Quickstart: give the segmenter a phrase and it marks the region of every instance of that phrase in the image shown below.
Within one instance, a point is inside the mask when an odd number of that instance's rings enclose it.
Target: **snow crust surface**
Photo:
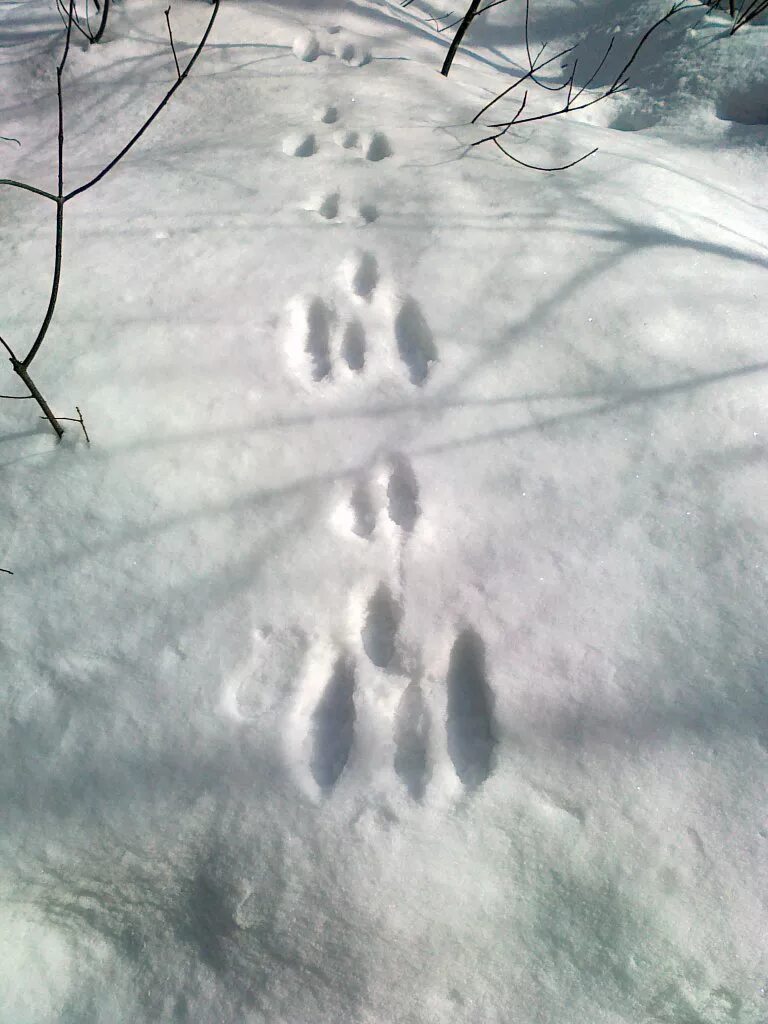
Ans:
[[[66,206],[62,290],[51,331],[34,365],[35,379],[61,416],[83,409],[92,445],[71,425],[59,445],[28,402],[0,401],[0,565],[15,574],[0,576],[0,1020],[2,1024],[207,1022],[290,1024],[764,1024],[768,1017],[768,818],[766,270],[768,266],[766,24],[727,37],[724,14],[688,11],[656,35],[633,71],[633,89],[584,112],[518,130],[509,151],[530,163],[559,164],[598,146],[598,154],[561,175],[523,170],[486,143],[473,115],[526,67],[520,4],[495,8],[474,26],[448,80],[437,74],[449,39],[427,17],[448,12],[420,1],[403,10],[383,0],[266,3],[226,1],[202,58],[141,143],[105,180]],[[112,157],[174,80],[162,4],[122,0],[101,45],[73,44],[65,79],[66,187],[90,179]],[[53,3],[27,0],[0,10],[0,135],[0,174],[55,188],[56,71],[63,31]],[[0,334],[22,352],[38,330],[50,287],[54,218],[43,198],[2,187]],[[535,1],[530,29],[537,46],[582,40],[583,83],[612,34],[622,57],[664,8],[655,3]],[[180,61],[190,56],[211,9],[190,1],[171,10]],[[554,94],[541,90],[528,101],[550,110]],[[9,368],[0,392],[20,393]]]

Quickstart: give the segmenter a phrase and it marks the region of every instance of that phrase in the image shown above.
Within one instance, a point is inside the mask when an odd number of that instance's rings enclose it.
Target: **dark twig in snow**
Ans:
[[[508,1],[506,0],[493,0],[481,8],[481,0],[472,0],[463,18],[446,27],[446,29],[459,25],[458,29],[450,45],[441,70],[441,75],[448,75],[457,51],[465,35],[475,18],[481,15],[492,8]]]
[[[91,27],[91,20],[88,11],[88,0],[86,0],[85,26],[81,22],[75,6],[73,14],[73,24],[84,37],[91,43],[99,42],[104,34],[109,14],[110,0],[103,0],[103,7],[99,5],[99,0],[93,0],[94,7],[100,16],[99,25],[95,33]],[[63,0],[56,0],[57,9],[65,25],[68,21],[68,12]]]
[[[10,575],[14,575],[14,573],[10,570],[4,568],[0,568],[0,572]]]
[[[88,434],[80,408],[76,405],[77,417],[57,417],[59,421],[79,423],[80,424],[88,444],[90,444],[90,438]],[[45,419],[47,417],[40,417],[41,419]]]
[[[735,0],[728,0],[728,13],[733,21],[729,34],[733,35],[740,28],[749,23],[762,13],[768,10],[768,0],[743,0],[738,6]],[[705,0],[705,5],[711,9],[718,9],[722,0]]]
[[[532,69],[486,104],[472,119],[472,123],[476,123],[483,114],[492,106],[505,97],[511,92],[528,79],[533,79],[535,73],[573,50],[575,46],[571,46],[559,52],[540,64],[535,64]]]
[[[168,30],[170,43],[173,54],[175,65],[176,65],[177,77],[180,81],[181,73],[177,56],[173,39],[172,30],[170,20],[170,6],[165,10],[165,14]]]

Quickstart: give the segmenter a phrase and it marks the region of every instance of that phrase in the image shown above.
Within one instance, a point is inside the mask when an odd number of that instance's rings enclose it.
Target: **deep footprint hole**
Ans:
[[[364,368],[365,362],[366,338],[363,326],[358,319],[349,322],[345,328],[342,345],[342,355],[350,370],[354,372],[361,372]]]
[[[311,773],[317,784],[322,790],[329,790],[336,784],[347,763],[353,745],[355,713],[354,697],[355,687],[355,674],[353,661],[342,655],[337,661],[322,697],[313,715]]]
[[[330,312],[321,298],[313,298],[307,310],[307,334],[305,348],[310,358],[312,365],[312,376],[315,381],[319,381],[329,376],[331,372],[330,343]]]
[[[373,203],[362,203],[359,208],[359,213],[362,220],[367,224],[373,223],[378,219],[379,215],[377,208]]]
[[[386,584],[381,583],[369,602],[365,621],[362,631],[362,641],[364,650],[372,663],[382,669],[387,668],[393,660],[396,652],[396,636],[401,617],[401,611]]]
[[[369,298],[377,286],[379,279],[378,263],[374,255],[366,252],[361,255],[353,274],[351,282],[352,289],[357,296],[363,298]]]
[[[393,155],[392,149],[388,139],[384,133],[380,132],[374,132],[369,138],[365,154],[367,160],[374,162],[378,162]]]
[[[474,788],[482,784],[491,773],[496,742],[493,731],[492,694],[487,680],[485,664],[485,647],[481,638],[473,629],[467,628],[457,637],[451,652],[447,677],[447,748],[458,777],[467,788]]]
[[[340,195],[338,192],[325,196],[318,209],[319,214],[328,221],[337,218],[339,211]]]
[[[420,688],[417,682],[413,680],[406,689],[396,710],[394,731],[395,749],[394,767],[396,773],[406,787],[411,798],[419,802],[423,799],[429,776],[428,753],[429,731],[429,721]]]
[[[408,533],[412,532],[420,513],[418,501],[418,484],[412,468],[405,457],[397,455],[392,458],[392,469],[388,484],[387,491],[388,512],[390,519]]]
[[[437,357],[437,351],[431,330],[419,305],[414,298],[408,297],[404,301],[396,318],[394,327],[399,354],[408,371],[411,382],[419,387],[424,384]]]

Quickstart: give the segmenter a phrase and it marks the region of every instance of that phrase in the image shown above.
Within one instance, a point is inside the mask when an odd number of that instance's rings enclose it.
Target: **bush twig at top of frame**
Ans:
[[[734,0],[705,0],[706,6],[712,9],[720,9],[724,2],[727,2],[727,14],[733,19],[729,34],[733,35],[740,29],[768,10],[768,0],[742,0],[738,2]]]
[[[597,152],[597,147],[573,160],[558,166],[543,166],[526,162],[511,154],[499,141],[513,128],[584,110],[612,96],[618,95],[629,88],[629,71],[652,34],[674,16],[682,11],[700,9],[700,4],[686,0],[676,0],[667,12],[647,29],[626,61],[607,87],[595,95],[585,95],[611,54],[614,40],[610,41],[601,59],[585,82],[579,86],[574,85],[579,58],[574,59],[568,79],[559,86],[549,86],[551,91],[565,91],[566,97],[563,103],[555,109],[542,113],[526,113],[529,92],[525,90],[522,101],[510,120],[490,124],[485,127],[495,129],[494,133],[472,143],[473,147],[492,141],[500,151],[512,161],[529,169],[549,172],[571,168]],[[534,58],[531,53],[528,27],[530,0],[526,0],[525,36],[529,70],[509,86],[489,101],[475,116],[472,123],[476,123],[489,109],[527,81],[539,85],[537,74],[575,49],[571,46],[546,59],[542,58],[547,44],[542,46]]]
[[[56,0],[56,5],[65,26],[69,25],[70,19],[72,25],[92,44],[100,41],[104,35],[110,11],[110,0],[85,0],[85,10],[82,20],[77,9],[77,4],[71,5],[71,17],[64,0]],[[95,9],[95,16],[91,16],[91,8]]]

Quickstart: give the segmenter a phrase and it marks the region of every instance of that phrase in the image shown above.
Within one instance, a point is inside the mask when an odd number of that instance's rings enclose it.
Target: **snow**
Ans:
[[[765,19],[728,38],[723,13],[687,12],[657,34],[633,71],[634,90],[574,115],[518,130],[509,151],[532,163],[562,163],[598,146],[598,154],[569,171],[548,175],[518,168],[482,138],[471,117],[525,65],[521,4],[497,7],[473,27],[447,81],[437,73],[449,38],[428,22],[429,3],[226,1],[201,59],[137,148],[102,182],[67,205],[61,299],[32,374],[60,416],[82,408],[92,445],[71,422],[60,445],[29,402],[0,402],[2,576],[0,830],[0,1023],[144,1022],[646,1024],[762,1024],[768,1019],[766,585],[766,143]],[[122,0],[102,45],[73,44],[65,82],[67,188],[96,174],[174,80],[162,4]],[[2,109],[0,170],[45,189],[55,183],[55,69],[63,32],[53,3],[7,3],[0,19]],[[20,351],[35,337],[50,289],[53,219],[45,199],[3,187],[1,335]],[[535,0],[531,36],[554,47],[584,37],[584,77],[617,25],[622,56],[664,4]],[[188,2],[171,10],[179,59],[190,56],[211,9]],[[9,368],[0,392],[21,393]],[[530,98],[544,111],[555,93]]]

